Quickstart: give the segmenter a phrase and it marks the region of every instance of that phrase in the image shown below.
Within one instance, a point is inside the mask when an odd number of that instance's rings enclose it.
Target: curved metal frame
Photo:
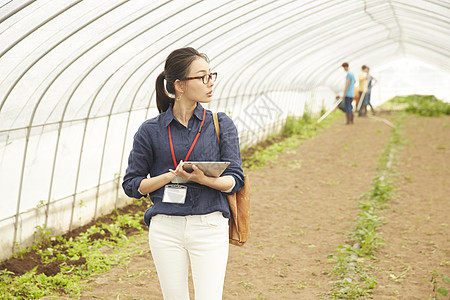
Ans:
[[[63,125],[72,122],[83,121],[83,129],[73,194],[71,215],[70,228],[72,227],[88,125],[91,120],[106,118],[106,127],[103,138],[96,190],[94,218],[97,217],[99,196],[112,117],[116,115],[127,114],[119,166],[119,175],[117,179],[115,207],[117,207],[120,176],[126,155],[125,151],[129,136],[129,127],[133,112],[146,109],[146,116],[154,107],[150,102],[155,98],[152,90],[146,108],[134,108],[138,95],[146,89],[146,85],[163,62],[143,71],[150,61],[186,39],[191,44],[199,43],[201,49],[219,40],[220,36],[214,34],[218,32],[228,34],[240,29],[240,35],[236,42],[219,51],[212,60],[216,67],[224,66],[237,57],[241,57],[262,43],[255,38],[260,36],[265,40],[272,39],[272,43],[257,52],[240,66],[243,71],[217,85],[219,92],[216,97],[227,105],[238,97],[247,102],[263,93],[297,91],[307,91],[321,85],[328,85],[331,91],[338,89],[340,84],[335,78],[330,79],[323,71],[330,67],[334,71],[338,69],[342,60],[351,60],[364,51],[368,53],[367,57],[373,61],[384,61],[376,57],[377,51],[393,45],[398,48],[394,55],[402,56],[413,55],[418,48],[435,55],[425,59],[448,72],[450,63],[440,58],[448,58],[450,51],[447,45],[435,41],[436,37],[448,34],[443,25],[449,24],[447,16],[439,12],[439,19],[429,16],[437,12],[418,7],[415,3],[408,3],[389,0],[383,8],[388,16],[378,21],[373,12],[377,9],[378,3],[369,5],[365,0],[362,8],[358,6],[327,19],[322,20],[303,30],[291,30],[303,22],[302,17],[312,17],[317,15],[316,10],[336,10],[343,4],[332,1],[312,1],[300,3],[294,0],[245,1],[238,4],[234,1],[225,1],[219,6],[214,6],[189,20],[184,20],[163,37],[170,42],[137,62],[132,58],[125,58],[91,94],[89,108],[85,117],[78,119],[66,119],[66,114],[75,94],[92,72],[117,51],[139,37],[182,13],[185,7],[178,8],[171,16],[151,21],[148,26],[130,35],[124,40],[107,50],[90,65],[85,68],[66,90],[64,108],[58,122],[34,123],[37,112],[47,93],[68,68],[117,33],[143,18],[153,18],[158,9],[177,0],[168,0],[157,5],[148,3],[148,11],[141,10],[126,23],[92,39],[78,47],[76,55],[69,60],[62,62],[41,81],[36,90],[49,81],[35,103],[27,126],[11,128],[0,128],[0,133],[22,130],[26,130],[25,143],[21,165],[20,179],[14,226],[14,243],[17,237],[24,179],[32,129],[47,126],[58,125],[46,207],[45,226],[48,221],[52,201],[54,177],[56,171]],[[319,62],[311,61],[301,69],[293,69],[304,56],[319,51],[324,45],[323,38],[327,38],[329,44],[348,39],[362,29],[354,15],[364,16],[372,21],[366,26],[375,32],[387,32],[388,38],[378,40],[371,45],[355,44],[354,48],[330,53]],[[105,16],[119,9],[131,0],[117,0],[102,13],[82,24],[76,24],[64,38],[50,45],[16,76],[7,89],[5,96],[0,102],[0,112],[13,91],[34,66],[62,44]],[[0,54],[0,63],[2,57],[39,29],[79,4],[81,0],[72,2],[26,31],[8,45]],[[92,111],[102,92],[122,69],[126,74],[121,76],[121,85],[112,96],[113,100],[108,102],[109,111],[101,115],[92,115]],[[136,79],[128,109],[114,113],[116,104],[124,89],[132,79]],[[339,26],[329,29],[327,33],[308,40],[308,44],[301,44],[302,37],[315,31],[319,32],[328,26],[343,24],[343,20],[351,29],[341,33]],[[228,16],[233,16],[226,22],[232,26],[223,32],[220,27],[203,29],[197,20],[210,17],[209,21],[219,23]],[[1,17],[0,22],[4,21],[37,3],[36,1],[28,1]],[[270,15],[272,11],[295,4],[299,4],[285,15]],[[157,41],[153,41],[140,49],[137,55],[145,55]],[[419,25],[434,31],[432,36],[414,31]],[[426,17],[424,21],[413,19],[421,10]],[[258,27],[245,27],[264,18],[264,22]],[[179,36],[178,31],[188,27],[187,36]],[[190,6],[200,5],[201,0],[191,0]],[[288,73],[290,80],[278,80]],[[254,14],[252,19],[246,18],[245,14]],[[262,78],[259,74],[269,74]],[[430,0],[435,5],[441,4]],[[105,5],[101,3],[96,8]]]

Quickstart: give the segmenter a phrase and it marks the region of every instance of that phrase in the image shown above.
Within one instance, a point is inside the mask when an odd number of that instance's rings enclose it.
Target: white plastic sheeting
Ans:
[[[278,130],[288,114],[301,115],[306,106],[314,112],[330,106],[336,95],[342,93],[345,77],[340,63],[347,61],[356,74],[361,64],[372,66],[372,74],[380,80],[373,92],[373,103],[381,103],[395,93],[433,93],[449,101],[450,5],[448,1],[394,0],[305,1],[295,0],[220,1],[74,0],[47,0],[27,1],[11,0],[0,3],[0,259],[8,257],[16,246],[23,247],[31,244],[36,226],[45,228],[59,234],[87,223],[99,216],[127,203],[120,186],[134,132],[143,121],[157,114],[154,92],[154,79],[162,71],[164,60],[171,51],[179,47],[192,46],[210,56],[212,69],[219,73],[214,98],[208,109],[228,112],[234,120],[240,133],[242,147],[248,146]]]

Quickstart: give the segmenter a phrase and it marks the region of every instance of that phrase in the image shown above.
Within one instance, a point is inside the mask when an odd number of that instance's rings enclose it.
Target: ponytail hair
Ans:
[[[168,95],[164,86],[165,74],[164,70],[158,76],[156,80],[156,102],[159,113],[161,113],[165,111],[169,108],[170,104],[174,104],[174,98],[173,98]]]
[[[167,58],[165,64],[164,71],[159,74],[156,80],[156,102],[159,113],[165,112],[176,99],[173,97],[169,96],[169,94],[175,95],[175,88],[174,84],[176,80],[184,80],[187,76],[190,67],[193,61],[198,58],[202,58],[209,63],[209,60],[206,54],[200,53],[192,47],[187,47],[174,50]],[[163,83],[165,79],[166,84]]]

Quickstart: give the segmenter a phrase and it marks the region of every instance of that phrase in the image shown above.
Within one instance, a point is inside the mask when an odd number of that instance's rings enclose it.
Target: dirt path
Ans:
[[[381,122],[366,118],[356,118],[354,127],[343,125],[344,120],[339,120],[331,127],[321,132],[319,136],[304,142],[298,148],[282,154],[276,163],[249,173],[252,186],[251,238],[244,247],[231,246],[223,299],[324,299],[334,277],[329,274],[333,266],[327,262],[327,255],[334,252],[335,248],[345,242],[347,232],[352,230],[358,213],[357,205],[361,195],[370,188],[372,180],[377,173],[377,159],[385,147],[390,136],[390,127]],[[428,119],[411,117],[407,124],[406,133],[410,142],[397,165],[401,174],[398,184],[401,188],[388,209],[386,216],[388,223],[382,228],[387,244],[380,253],[378,266],[384,271],[378,271],[379,286],[376,290],[374,299],[416,299],[425,299],[431,285],[423,282],[430,277],[428,272],[435,267],[449,276],[448,205],[450,172],[443,166],[448,165],[450,149],[450,119]],[[138,239],[141,250],[126,267],[117,267],[105,274],[90,278],[91,290],[83,292],[81,299],[162,299],[156,272],[147,243],[147,237],[143,236]],[[402,282],[391,281],[390,273],[399,275],[411,265]],[[411,202],[401,201],[407,197]],[[431,163],[430,156],[435,157]]]

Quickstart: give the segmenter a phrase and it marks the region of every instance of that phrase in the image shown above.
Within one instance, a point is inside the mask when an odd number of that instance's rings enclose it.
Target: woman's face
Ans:
[[[203,103],[208,103],[211,101],[213,93],[213,88],[214,84],[211,79],[207,84],[204,84],[201,78],[197,78],[199,79],[184,80],[185,87],[185,91],[183,96],[186,100],[198,102]],[[186,77],[197,77],[205,75],[211,72],[209,65],[204,59],[199,57],[195,60],[192,63]]]

